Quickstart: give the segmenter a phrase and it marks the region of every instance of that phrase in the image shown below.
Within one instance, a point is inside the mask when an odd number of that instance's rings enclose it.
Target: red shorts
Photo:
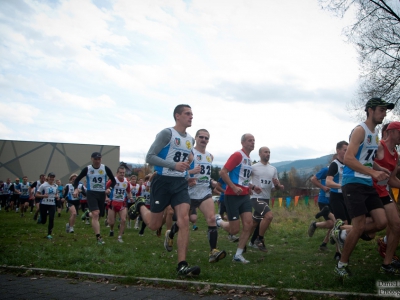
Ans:
[[[125,207],[124,202],[116,201],[112,201],[111,204],[112,209],[116,212],[118,212],[124,209],[125,209]]]

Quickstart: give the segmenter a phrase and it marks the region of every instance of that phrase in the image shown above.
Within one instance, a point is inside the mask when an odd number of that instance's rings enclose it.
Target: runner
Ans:
[[[315,216],[316,220],[322,216],[326,221],[320,222],[312,221],[308,229],[308,234],[311,238],[315,232],[317,228],[327,229],[327,232],[322,243],[318,248],[322,251],[328,250],[327,245],[329,238],[331,230],[335,222],[335,218],[331,211],[329,200],[330,194],[330,188],[326,184],[326,179],[329,168],[328,167],[324,167],[316,174],[312,176],[311,181],[316,187],[320,188],[318,199],[318,204],[320,211]]]
[[[29,196],[30,198],[29,192],[30,184],[29,184],[27,176],[23,176],[23,180],[21,184],[21,193],[19,199],[19,207],[21,215],[22,218],[24,215],[25,212],[26,214],[29,204]]]
[[[124,233],[126,221],[127,211],[125,201],[127,196],[131,202],[133,198],[130,189],[130,184],[125,177],[126,167],[120,166],[117,171],[117,175],[115,178],[116,183],[110,194],[106,197],[106,201],[109,202],[110,206],[108,210],[108,223],[110,226],[110,237],[114,237],[114,227],[116,214],[118,214],[120,218],[120,223],[118,227],[119,229],[118,242],[123,243],[122,234]],[[107,183],[106,189],[109,189],[112,183],[110,179]]]
[[[336,151],[337,157],[331,163],[328,170],[326,178],[326,186],[330,188],[330,203],[329,208],[331,209],[334,216],[334,219],[339,219],[343,221],[343,224],[340,229],[346,228],[343,225],[349,225],[351,221],[345,204],[341,187],[342,187],[342,180],[344,165],[344,156],[347,150],[348,144],[345,140],[337,143],[336,147]],[[336,245],[336,252],[334,256],[334,260],[340,260],[341,256],[341,252],[340,241]],[[336,220],[331,220],[336,225],[335,230],[341,223],[336,224]],[[347,235],[347,231],[345,231],[344,235]]]
[[[15,206],[15,210],[17,214],[19,210],[19,199],[21,192],[21,186],[20,179],[18,178],[16,178],[14,183],[13,184],[13,193],[11,196],[11,209],[13,212],[14,208],[14,204]]]
[[[374,179],[373,183],[382,201],[388,222],[388,225],[386,229],[386,243],[384,239],[378,239],[379,251],[384,258],[383,263],[380,268],[380,272],[396,275],[400,275],[400,264],[397,257],[395,257],[395,251],[398,245],[400,237],[400,221],[398,208],[391,198],[387,189],[387,184],[392,187],[400,188],[400,181],[396,176],[397,171],[398,155],[395,147],[400,144],[400,122],[391,122],[387,127],[387,133],[386,137],[380,141],[375,159],[374,169],[385,168],[391,172],[388,182],[384,181],[379,182]]]
[[[270,149],[267,147],[261,147],[259,150],[260,161],[252,166],[251,182],[255,190],[255,186],[261,187],[261,193],[260,194],[253,193],[250,197],[253,209],[254,209],[253,216],[253,222],[254,232],[250,242],[249,241],[249,246],[260,249],[260,251],[267,252],[264,241],[264,235],[273,219],[273,215],[269,205],[271,195],[271,191],[273,187],[278,190],[283,190],[284,186],[280,184],[278,177],[277,169],[269,164],[270,154]]]
[[[144,205],[144,201],[137,201],[131,208],[131,219],[133,219],[140,213],[143,220],[151,230],[156,230],[161,227],[165,208],[170,204],[175,211],[177,220],[175,228],[179,228],[179,232],[177,240],[178,250],[178,265],[177,269],[178,275],[182,276],[199,275],[201,270],[198,266],[190,267],[186,261],[189,236],[189,218],[190,198],[188,192],[188,188],[187,171],[193,158],[191,152],[193,143],[193,139],[185,130],[191,126],[193,116],[192,111],[189,105],[181,104],[174,109],[173,116],[175,120],[175,126],[163,130],[157,135],[156,139],[150,148],[146,158],[146,162],[154,166],[157,173],[152,181],[152,187],[150,193],[151,207],[149,211]],[[170,232],[166,231],[166,238],[169,246],[172,246],[169,242],[168,236]]]
[[[250,184],[250,179],[252,171],[252,166],[250,156],[251,151],[254,149],[255,140],[252,134],[246,133],[241,138],[242,149],[232,154],[220,172],[221,177],[227,185],[225,196],[225,203],[229,222],[222,221],[221,215],[216,215],[217,226],[221,227],[231,234],[237,234],[240,229],[240,223],[239,219],[241,219],[243,228],[239,238],[238,247],[236,253],[233,257],[233,262],[240,262],[245,264],[250,263],[242,255],[248,239],[251,233],[253,224],[252,219],[252,208],[249,193],[252,188],[256,193],[260,193],[261,189],[254,185]]]
[[[65,188],[64,188],[62,201],[66,200],[66,205],[70,214],[69,221],[66,225],[66,232],[69,233],[74,233],[74,227],[79,209],[80,202],[79,195],[76,198],[74,195],[75,188],[74,188],[73,184],[78,175],[76,174],[72,174],[69,178],[69,183],[65,185]],[[78,185],[78,190],[81,192],[83,189],[81,184]]]
[[[61,197],[63,194],[64,187],[63,186],[61,182],[62,181],[58,179],[57,178],[56,183],[58,187],[58,192],[60,196],[59,201],[58,199],[56,205],[57,207],[58,217],[61,217],[61,212],[63,204]]]
[[[45,174],[41,174],[38,181],[35,181],[30,187],[30,193],[36,196],[34,200],[36,209],[33,220],[34,218],[35,222],[37,219],[39,224],[40,223],[41,223],[40,217],[38,220],[38,215],[39,215],[40,212],[39,207],[41,199],[41,198],[36,197],[37,192],[39,188],[45,181]]]
[[[105,244],[100,233],[99,217],[104,217],[105,209],[105,202],[106,194],[110,194],[111,190],[115,186],[116,182],[111,170],[101,162],[102,155],[98,152],[94,152],[91,156],[92,164],[84,168],[75,180],[73,184],[75,190],[73,195],[76,199],[80,192],[78,188],[81,179],[83,179],[86,175],[87,187],[87,200],[89,209],[85,211],[84,215],[85,219],[89,214],[92,218],[92,225],[96,238],[98,244],[101,245]],[[107,177],[112,181],[110,188],[106,190]]]
[[[57,186],[54,182],[55,182],[55,173],[50,172],[47,177],[47,182],[41,184],[36,193],[36,198],[40,198],[40,207],[39,205],[41,220],[41,224],[46,224],[47,220],[47,214],[49,217],[48,232],[46,238],[48,239],[52,239],[52,232],[54,225],[54,220],[56,208],[56,200],[59,196]]]
[[[344,157],[344,162],[345,166],[343,171],[342,190],[347,208],[353,225],[352,230],[348,233],[346,241],[344,245],[341,257],[334,270],[337,275],[341,278],[349,277],[350,273],[348,266],[350,256],[366,227],[366,214],[368,211],[374,221],[374,230],[380,230],[386,227],[386,217],[382,202],[373,185],[372,177],[378,181],[387,180],[389,177],[389,172],[379,171],[372,169],[373,163],[378,147],[379,139],[375,129],[376,125],[381,124],[386,115],[387,109],[394,109],[394,104],[386,102],[379,98],[372,98],[367,102],[365,110],[367,115],[367,119],[354,128],[351,134],[348,148]]]
[[[190,212],[189,220],[195,224],[197,220],[197,208],[202,212],[206,220],[208,226],[208,230],[207,234],[210,247],[209,260],[210,263],[214,263],[226,257],[226,251],[217,249],[218,233],[215,218],[215,209],[212,194],[211,186],[215,186],[217,184],[211,178],[211,169],[213,157],[206,149],[210,137],[209,132],[205,129],[201,129],[196,132],[195,141],[195,146],[192,152],[194,158],[191,164],[189,173],[192,178],[196,180],[189,185],[189,195],[191,199]],[[169,247],[170,238],[173,239],[178,230],[176,229],[174,224],[169,234],[166,234],[167,239],[165,245],[167,251],[171,251],[173,247]]]
[[[137,177],[136,175],[132,175],[130,178],[130,188],[132,197],[130,198],[129,196],[127,199],[127,211],[133,205],[136,200],[136,194],[138,190],[139,186],[137,183]],[[130,218],[128,218],[127,227],[129,230],[131,227],[131,222]]]

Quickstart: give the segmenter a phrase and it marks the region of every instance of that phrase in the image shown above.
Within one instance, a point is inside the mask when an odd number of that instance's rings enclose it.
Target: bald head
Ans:
[[[264,146],[260,148],[259,151],[260,160],[263,164],[267,164],[269,162],[270,156],[270,149],[268,147]]]

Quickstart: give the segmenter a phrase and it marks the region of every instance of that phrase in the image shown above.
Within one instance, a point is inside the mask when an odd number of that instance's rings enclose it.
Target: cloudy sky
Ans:
[[[240,148],[240,136],[248,131],[256,137],[256,149],[262,146],[270,146],[272,162],[313,158],[333,153],[337,141],[347,140],[351,130],[357,122],[347,109],[347,104],[355,96],[359,72],[356,52],[352,45],[345,43],[342,29],[351,22],[351,14],[344,19],[337,19],[319,8],[317,0],[284,0],[280,1],[248,0],[219,0],[167,1],[96,0],[34,1],[13,0],[0,2],[0,139],[116,145],[120,146],[121,160],[134,163],[142,163],[149,147],[160,130],[174,125],[172,113],[175,106],[182,103],[190,104],[194,113],[193,126],[187,130],[193,136],[198,128],[206,128],[212,133],[208,149],[214,156],[216,164],[224,164],[229,155]],[[251,158],[258,159],[258,151],[254,151]]]

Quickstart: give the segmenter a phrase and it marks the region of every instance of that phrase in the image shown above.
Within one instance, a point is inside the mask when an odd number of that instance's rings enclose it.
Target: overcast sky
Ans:
[[[214,155],[216,164],[224,164],[230,154],[241,148],[240,136],[248,131],[256,137],[256,149],[250,157],[258,160],[258,147],[269,146],[271,150],[271,162],[314,158],[333,153],[337,142],[348,138],[350,132],[357,122],[347,109],[347,103],[355,97],[359,72],[356,52],[351,44],[345,42],[342,29],[351,22],[351,14],[344,19],[339,19],[320,9],[317,0],[284,0],[280,1],[248,0],[141,1],[125,0],[109,0],[33,1],[12,0],[0,2],[0,102],[1,106],[0,139],[116,145],[120,146],[121,160],[134,163],[143,163],[146,154],[157,133],[163,129],[174,125],[172,113],[175,106],[182,103],[190,104],[194,114],[192,126],[187,131],[194,136],[197,129],[207,128],[211,135],[208,150]]]

